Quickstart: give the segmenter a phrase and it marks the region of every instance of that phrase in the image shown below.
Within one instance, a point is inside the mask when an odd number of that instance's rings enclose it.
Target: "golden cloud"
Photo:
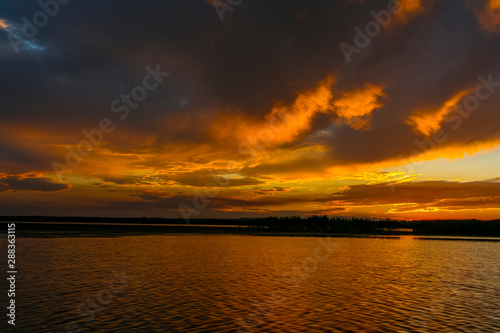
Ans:
[[[383,97],[385,96],[381,87],[375,86],[368,83],[365,88],[360,90],[344,93],[342,97],[334,101],[333,104],[336,113],[344,123],[345,123],[356,129],[366,128],[368,125],[368,120],[366,116],[370,115],[375,109],[382,107],[383,104],[379,101],[379,97]]]
[[[422,7],[422,1],[420,0],[400,0],[400,6],[402,6],[405,12],[410,13],[419,11]]]
[[[10,26],[6,23],[8,22],[4,19],[0,19],[0,28],[5,29],[6,29]]]
[[[440,0],[400,0],[398,8],[399,12],[396,12],[395,21],[401,23],[408,23],[410,20],[418,15],[429,11],[434,2],[438,1]]]
[[[441,127],[442,122],[446,119],[446,116],[452,113],[462,98],[470,92],[469,90],[464,90],[457,93],[448,100],[440,107],[436,109],[428,111],[417,111],[413,116],[412,114],[406,122],[413,127],[414,131],[418,134],[422,134],[428,136],[438,131]]]
[[[468,3],[477,19],[479,24],[483,29],[488,30],[492,32],[500,32],[500,0],[472,0]]]
[[[366,128],[368,124],[368,116],[376,109],[382,106],[379,97],[385,96],[381,88],[367,83],[364,88],[343,93],[337,100],[334,96],[331,87],[334,82],[333,78],[329,77],[324,80],[312,91],[303,92],[298,95],[293,105],[287,106],[277,103],[270,112],[262,119],[240,114],[221,114],[210,126],[209,132],[218,140],[229,141],[241,143],[245,142],[251,145],[255,145],[259,142],[265,142],[266,146],[270,147],[295,141],[301,135],[308,132],[311,128],[313,119],[318,113],[333,114],[337,116],[340,122],[345,123],[356,129]]]
[[[333,78],[329,77],[320,83],[316,89],[312,91],[300,93],[292,106],[288,107],[280,104],[276,104],[269,114],[263,120],[254,118],[246,115],[224,114],[219,117],[216,121],[212,123],[209,130],[213,137],[219,140],[232,140],[236,139],[237,143],[246,142],[252,145],[257,143],[257,141],[265,141],[267,146],[273,146],[294,141],[298,136],[311,128],[311,123],[315,114],[319,112],[327,112],[330,108],[330,104],[332,97],[331,86],[333,83]]]

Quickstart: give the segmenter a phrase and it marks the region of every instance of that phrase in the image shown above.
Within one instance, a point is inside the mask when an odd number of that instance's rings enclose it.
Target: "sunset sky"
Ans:
[[[149,1],[45,0],[45,10],[37,1],[7,0],[0,2],[0,215],[146,216],[151,217],[250,217],[266,215],[335,215],[403,219],[438,218],[500,219],[500,0],[403,0],[391,7],[391,1],[333,0],[223,0],[181,0]]]

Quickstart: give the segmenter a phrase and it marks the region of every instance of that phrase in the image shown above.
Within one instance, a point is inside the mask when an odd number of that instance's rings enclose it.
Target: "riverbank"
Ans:
[[[92,223],[72,222],[68,223],[58,222],[21,222],[11,221],[9,222],[1,222],[2,228],[6,230],[8,223],[15,223],[17,236],[21,238],[71,238],[94,237],[115,237],[149,235],[234,235],[288,237],[340,237],[363,238],[384,238],[393,239],[397,238],[412,239],[445,240],[500,241],[500,238],[492,237],[488,235],[481,236],[455,235],[427,235],[408,232],[382,231],[375,233],[343,233],[295,231],[270,231],[243,226],[233,225],[225,225],[157,224],[137,224],[127,223],[123,224],[111,223]],[[0,231],[0,236],[5,236]]]

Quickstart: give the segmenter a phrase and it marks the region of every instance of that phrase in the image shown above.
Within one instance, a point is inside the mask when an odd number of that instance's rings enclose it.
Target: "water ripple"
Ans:
[[[23,332],[66,332],[66,325],[73,323],[83,332],[236,332],[239,328],[244,332],[500,332],[500,243],[435,240],[431,241],[386,239],[333,239],[338,245],[330,256],[296,286],[285,282],[282,277],[285,272],[293,272],[293,267],[301,267],[304,259],[313,256],[318,243],[315,238],[175,235],[171,236],[135,236],[119,238],[84,238],[18,239],[19,270],[16,297],[16,329]],[[115,275],[123,273],[132,277],[122,286]],[[92,307],[88,301],[99,297],[105,302]],[[123,287],[120,291],[110,292],[110,283],[113,279],[116,287]]]

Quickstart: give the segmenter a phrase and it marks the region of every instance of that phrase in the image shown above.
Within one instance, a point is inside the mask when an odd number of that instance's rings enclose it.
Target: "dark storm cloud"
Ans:
[[[44,49],[23,50],[16,55],[10,49],[6,31],[0,31],[0,57],[2,69],[0,80],[0,121],[23,123],[34,128],[41,126],[56,131],[74,132],[75,143],[81,139],[81,130],[98,124],[103,117],[112,117],[110,103],[142,81],[145,66],[158,64],[171,74],[162,87],[151,93],[138,109],[132,110],[130,118],[118,124],[119,129],[129,133],[146,132],[156,134],[155,144],[160,145],[174,141],[206,141],[204,131],[214,112],[240,112],[261,116],[268,112],[275,102],[292,103],[298,92],[312,89],[329,74],[338,80],[333,88],[336,95],[372,83],[382,87],[386,96],[383,107],[373,113],[371,130],[362,131],[335,124],[330,136],[313,140],[332,148],[325,157],[336,163],[352,163],[378,161],[409,153],[415,149],[414,139],[419,138],[405,120],[416,110],[438,108],[455,93],[474,84],[478,75],[495,74],[495,79],[500,82],[500,46],[498,34],[484,32],[465,1],[433,1],[429,9],[410,20],[383,31],[348,64],[339,47],[340,42],[353,43],[355,25],[363,28],[372,18],[370,11],[386,9],[388,1],[355,2],[323,0],[311,1],[301,0],[245,1],[232,12],[225,12],[225,20],[221,22],[212,3],[200,0],[168,1],[74,1],[65,4],[32,41]],[[500,92],[481,104],[480,110],[457,131],[449,131],[447,144],[500,138],[494,124],[499,124],[500,116],[494,107],[500,100]],[[23,16],[30,17],[41,8],[33,1],[5,1],[1,6],[0,18],[19,25]],[[312,131],[332,127],[328,122],[315,122]],[[8,146],[0,146],[0,155],[9,156]],[[113,135],[108,138],[113,145]]]
[[[100,179],[101,178],[103,182],[97,182],[95,185],[102,186],[104,181],[106,183],[112,183],[118,185],[151,185],[153,180],[154,179],[148,179],[148,177],[134,176],[109,177],[105,176],[101,176]]]
[[[22,178],[18,176],[5,176],[0,179],[0,191],[25,191],[48,192],[54,192],[69,189],[69,187],[67,184],[55,183],[49,179],[45,178],[32,177]]]
[[[0,171],[4,172],[20,174],[21,173],[45,171],[53,160],[57,157],[39,146],[34,149],[29,149],[17,142],[9,142],[9,136],[4,136],[0,131]]]
[[[336,128],[330,138],[325,138],[321,141],[334,147],[334,159],[339,163],[363,162],[378,161],[403,155],[407,156],[412,151],[418,148],[415,143],[415,139],[422,140],[421,136],[415,134],[405,122],[414,111],[438,109],[457,92],[478,85],[478,75],[485,77],[492,73],[495,82],[500,82],[500,45],[498,36],[487,33],[479,28],[475,19],[463,1],[443,1],[436,4],[432,11],[404,27],[397,32],[389,32],[373,39],[369,50],[364,50],[371,56],[345,67],[339,75],[341,85],[354,87],[365,81],[383,86],[387,97],[383,107],[373,115],[371,131],[358,131],[346,126]],[[498,138],[500,134],[492,122],[499,123],[500,117],[495,107],[500,101],[500,90],[496,90],[487,101],[481,102],[480,108],[472,117],[463,120],[462,126],[456,130],[450,129],[451,124],[444,123],[444,130],[449,139],[439,147],[453,144]]]
[[[10,86],[12,90],[25,91],[31,87],[30,98],[58,100],[59,95],[81,96],[84,104],[89,99],[111,101],[120,92],[117,82],[125,86],[135,83],[135,78],[147,64],[158,63],[169,69],[176,84],[171,90],[180,90],[196,104],[199,97],[213,106],[224,106],[251,112],[266,112],[273,102],[278,100],[287,101],[293,99],[295,92],[310,88],[342,62],[341,55],[336,48],[343,37],[342,32],[351,29],[341,23],[352,14],[339,11],[344,5],[328,1],[318,1],[313,4],[306,1],[249,2],[240,6],[221,23],[212,4],[199,0],[177,1],[112,1],[105,3],[98,1],[74,1],[60,8],[60,13],[50,20],[46,27],[41,28],[35,40],[47,48],[35,57],[29,51],[21,52],[18,56],[9,58],[10,65],[1,83]],[[6,19],[19,25],[23,16],[28,17],[41,8],[29,1],[19,1],[6,10]],[[16,104],[22,104],[22,96],[16,96],[10,109],[2,113],[15,112]],[[76,84],[62,93],[64,88],[57,78]],[[8,41],[4,33],[3,43]]]

